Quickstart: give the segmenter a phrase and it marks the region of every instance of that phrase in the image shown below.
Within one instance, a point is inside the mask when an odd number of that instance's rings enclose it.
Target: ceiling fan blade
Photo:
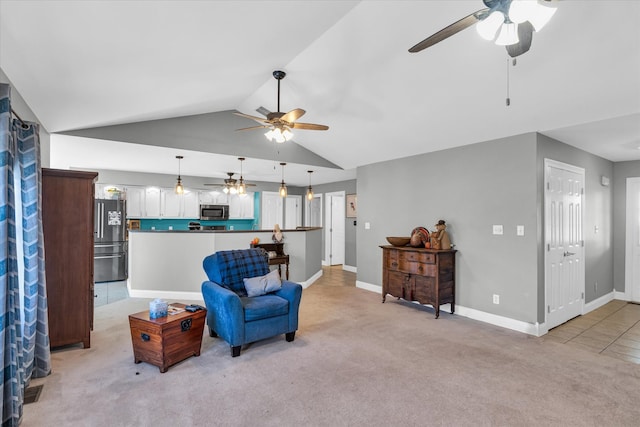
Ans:
[[[260,126],[254,126],[245,128],[237,129],[235,130],[238,131],[253,130],[258,129],[269,128],[272,126],[268,125],[262,125]]]
[[[328,126],[324,125],[315,124],[307,123],[292,123],[291,127],[295,129],[317,130],[328,130],[329,128]]]
[[[514,58],[527,52],[530,48],[532,41],[532,34],[534,30],[533,25],[529,21],[525,21],[525,22],[518,24],[518,34],[519,42],[512,45],[505,46],[507,51],[510,56]]]
[[[294,122],[305,114],[307,112],[304,110],[299,108],[295,108],[297,109],[292,110],[285,114],[281,117],[281,120],[291,123],[292,122]]]
[[[265,117],[269,115],[271,112],[265,108],[261,106],[256,109],[257,112],[264,115]]]
[[[487,8],[484,8],[473,13],[457,21],[432,35],[409,49],[409,52],[415,53],[427,48],[465,29],[474,24],[484,17],[486,13],[491,9]]]
[[[264,118],[253,116],[238,112],[234,112],[233,114],[243,117],[248,118],[252,120],[256,121],[260,123],[267,123],[267,120]]]

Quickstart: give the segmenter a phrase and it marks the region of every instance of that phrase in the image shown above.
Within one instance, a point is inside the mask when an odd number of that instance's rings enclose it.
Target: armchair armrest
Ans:
[[[232,291],[223,287],[216,283],[211,281],[204,281],[201,287],[203,297],[207,310],[207,324],[211,328],[226,341],[232,346],[236,346],[241,345],[244,341],[244,310],[239,296]]]
[[[281,289],[273,293],[289,301],[289,332],[295,332],[298,328],[298,316],[300,301],[301,301],[302,287],[300,284],[284,280],[283,279]]]

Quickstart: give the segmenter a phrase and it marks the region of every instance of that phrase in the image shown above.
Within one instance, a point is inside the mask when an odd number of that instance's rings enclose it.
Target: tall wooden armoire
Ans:
[[[90,332],[93,328],[94,288],[93,276],[94,232],[94,183],[98,175],[94,172],[48,169],[42,168],[42,203],[49,327],[50,343],[51,348],[82,342],[84,348],[90,348]]]

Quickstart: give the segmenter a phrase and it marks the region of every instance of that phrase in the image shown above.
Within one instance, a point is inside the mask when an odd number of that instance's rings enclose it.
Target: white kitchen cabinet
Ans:
[[[183,208],[182,217],[195,219],[199,218],[200,213],[198,192],[190,190],[185,189],[183,197]]]
[[[198,191],[199,204],[207,204],[211,205],[220,204],[228,204],[228,195],[220,191],[214,190],[210,191]]]
[[[162,188],[161,191],[161,206],[160,215],[164,218],[179,218],[182,216],[183,206],[183,195],[176,194],[174,189],[170,189]]]
[[[160,218],[162,210],[161,209],[161,189],[158,187],[145,187],[144,212],[144,217],[153,218]]]
[[[254,219],[254,192],[247,192],[246,196],[232,195],[229,196],[229,219]]]
[[[126,200],[126,214],[127,218],[140,218],[145,216],[145,187],[131,186],[125,188]]]

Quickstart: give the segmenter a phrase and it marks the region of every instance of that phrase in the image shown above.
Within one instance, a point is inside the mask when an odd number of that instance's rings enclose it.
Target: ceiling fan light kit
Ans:
[[[237,112],[233,114],[250,119],[260,123],[260,125],[239,129],[237,131],[261,129],[268,129],[264,136],[270,141],[275,141],[277,143],[283,143],[292,139],[294,135],[291,129],[320,130],[327,130],[329,126],[309,123],[300,123],[296,121],[306,113],[303,109],[297,108],[286,113],[280,112],[280,82],[286,75],[285,71],[276,70],[272,73],[278,83],[277,96],[277,112],[269,112],[265,108],[261,107],[256,110],[262,114],[266,114],[266,118],[259,117]]]
[[[477,11],[455,22],[410,48],[409,52],[419,52],[461,31],[474,24],[478,33],[483,39],[494,41],[496,45],[505,46],[509,56],[514,58],[528,51],[531,44],[533,31],[539,32],[549,21],[556,11],[555,0],[483,0],[486,8]]]

